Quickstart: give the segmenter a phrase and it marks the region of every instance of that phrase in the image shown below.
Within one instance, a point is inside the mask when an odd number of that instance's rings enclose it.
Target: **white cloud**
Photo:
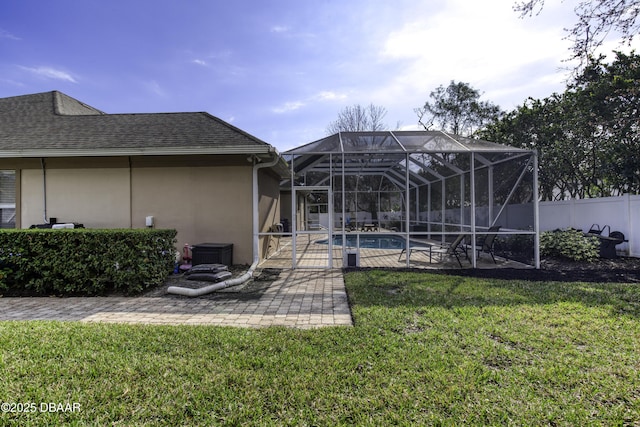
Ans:
[[[152,81],[148,81],[144,83],[144,85],[147,89],[147,90],[156,95],[161,97],[165,97],[168,95],[167,94],[157,81],[153,80]]]
[[[213,63],[217,63],[223,61],[228,61],[232,56],[232,51],[228,49],[224,49],[208,53],[202,52],[197,52],[187,51],[187,55],[195,58],[190,61],[191,63],[206,67],[210,67]]]
[[[503,95],[511,91],[514,97],[526,98],[527,94],[520,95],[511,84],[517,79],[523,90],[533,84],[555,84],[563,79],[559,68],[567,54],[568,42],[563,39],[562,27],[546,27],[540,23],[521,19],[505,2],[469,2],[465,0],[449,0],[444,8],[430,15],[423,15],[406,23],[388,35],[380,51],[379,59],[383,65],[396,67],[399,71],[384,84],[369,94],[374,102],[390,107],[400,102],[414,107],[424,104],[430,92],[440,85],[446,86],[451,80],[466,82],[482,92],[501,91]],[[483,99],[495,101],[487,97]]]
[[[13,40],[21,40],[20,38],[16,36],[5,30],[1,29],[0,30],[0,38],[8,39]]]
[[[316,40],[317,35],[311,32],[309,32],[293,27],[281,25],[275,25],[269,28],[270,32],[279,36],[285,39],[296,40],[306,42],[312,40]]]
[[[301,101],[292,101],[284,103],[283,105],[278,107],[272,108],[272,112],[279,114],[286,113],[298,110],[303,107],[315,102],[322,102],[341,101],[347,99],[347,95],[343,93],[340,93],[332,91],[322,91],[310,97],[305,100]]]
[[[294,101],[292,102],[287,102],[281,106],[280,107],[276,107],[272,109],[273,112],[279,114],[286,113],[297,110],[305,106],[305,103],[300,101]]]
[[[285,26],[276,25],[271,27],[270,31],[274,33],[285,33],[289,31],[290,29],[289,27]]]
[[[330,101],[343,100],[347,99],[347,95],[343,93],[339,93],[332,91],[322,91],[313,98],[322,101]]]
[[[631,51],[635,51],[637,53],[640,49],[640,37],[635,37],[630,44],[623,42],[619,39],[615,40],[606,40],[603,44],[598,50],[597,53],[605,55],[607,61],[613,61],[615,57],[614,51],[622,52],[629,55]]]
[[[398,130],[403,131],[416,131],[425,130],[424,126],[421,125],[417,123],[413,124],[414,123],[406,125],[404,124],[400,124],[400,126]],[[417,121],[417,116],[416,119]]]
[[[25,86],[25,84],[21,82],[10,79],[6,79],[2,78],[1,80],[0,78],[0,82],[6,84],[13,86],[21,87]]]
[[[561,41],[564,34],[561,28],[550,30],[518,18],[509,6],[501,2],[470,2],[463,0],[449,0],[445,9],[429,18],[406,23],[402,28],[389,34],[382,52],[383,56],[394,59],[420,59],[431,64],[431,68],[441,68],[450,69],[452,64],[469,68],[478,65],[495,69],[502,65],[544,56],[563,54],[567,44]]]
[[[22,69],[43,78],[66,81],[73,83],[77,83],[74,77],[69,73],[65,71],[60,70],[45,66],[33,68],[29,67],[21,67]]]

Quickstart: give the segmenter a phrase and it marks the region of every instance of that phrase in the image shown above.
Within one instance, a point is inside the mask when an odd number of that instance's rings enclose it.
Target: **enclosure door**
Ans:
[[[332,256],[333,236],[333,213],[332,193],[330,187],[293,187],[293,194],[293,208],[293,216],[297,219],[293,222],[292,239],[292,268],[333,268]]]

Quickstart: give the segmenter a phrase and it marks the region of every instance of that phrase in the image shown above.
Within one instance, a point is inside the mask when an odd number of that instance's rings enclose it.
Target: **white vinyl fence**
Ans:
[[[621,231],[629,242],[616,246],[617,250],[635,257],[640,257],[640,195],[632,195],[626,194],[619,197],[613,197],[546,202],[539,202],[540,231],[544,231],[571,227],[588,231],[594,223],[602,227],[609,226],[611,231]],[[608,227],[602,235],[607,235],[609,231]]]

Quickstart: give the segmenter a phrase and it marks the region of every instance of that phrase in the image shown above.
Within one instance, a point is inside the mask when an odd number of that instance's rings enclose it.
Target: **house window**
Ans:
[[[16,222],[16,189],[15,170],[0,170],[0,228],[15,228]]]

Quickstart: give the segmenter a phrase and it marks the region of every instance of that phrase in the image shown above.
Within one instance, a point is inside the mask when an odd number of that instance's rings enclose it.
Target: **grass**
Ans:
[[[220,327],[119,325],[52,322],[0,322],[0,397],[2,402],[29,402],[80,403],[79,412],[0,413],[1,425],[428,425],[637,425],[640,421],[640,286],[631,284],[553,283],[487,280],[423,273],[370,271],[348,273],[345,277],[356,326],[305,330],[274,328],[252,330]]]

